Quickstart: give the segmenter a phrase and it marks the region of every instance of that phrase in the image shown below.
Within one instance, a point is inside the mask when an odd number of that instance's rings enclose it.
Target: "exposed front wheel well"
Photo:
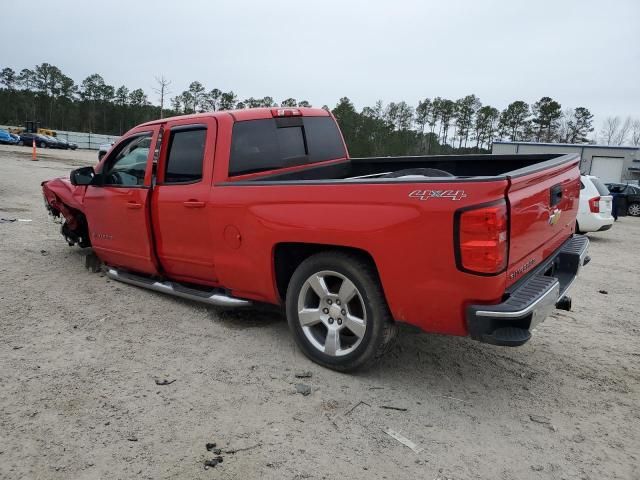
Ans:
[[[281,243],[276,245],[274,252],[274,270],[276,279],[276,283],[279,296],[282,301],[286,298],[287,288],[294,272],[301,263],[307,258],[314,254],[326,251],[336,251],[345,252],[357,255],[370,264],[379,276],[377,268],[372,256],[366,251],[358,248],[323,244],[295,243]]]

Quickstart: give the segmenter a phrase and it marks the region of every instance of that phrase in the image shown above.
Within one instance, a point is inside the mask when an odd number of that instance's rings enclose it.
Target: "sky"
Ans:
[[[596,115],[597,127],[607,116],[640,117],[640,0],[449,0],[445,1],[375,0],[233,0],[129,1],[29,0],[30,17],[20,8],[4,8],[0,22],[0,69],[8,65],[16,70],[46,62],[56,65],[78,83],[91,73],[100,73],[110,85],[144,89],[155,104],[159,101],[153,90],[155,76],[165,75],[173,95],[185,90],[190,82],[197,79],[208,89],[233,90],[240,98],[272,96],[277,102],[289,97],[309,100],[314,106],[333,105],[347,95],[359,109],[380,99],[386,102],[404,100],[415,106],[420,99],[437,96],[455,99],[474,92],[484,103],[502,109],[514,99],[531,103],[546,95],[560,102],[564,109],[585,106]]]

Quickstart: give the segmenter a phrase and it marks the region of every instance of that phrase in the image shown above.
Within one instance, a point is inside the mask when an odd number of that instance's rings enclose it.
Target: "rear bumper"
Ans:
[[[541,265],[507,290],[504,302],[494,305],[471,305],[467,308],[466,319],[470,337],[479,341],[496,345],[517,346],[524,344],[531,338],[531,330],[551,313],[556,306],[567,309],[571,304],[566,294],[581,268],[590,260],[587,254],[589,241],[585,235],[575,235],[569,239]]]

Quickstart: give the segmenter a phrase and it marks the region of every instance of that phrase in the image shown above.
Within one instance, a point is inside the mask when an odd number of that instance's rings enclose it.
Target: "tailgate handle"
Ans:
[[[563,196],[563,192],[562,185],[558,184],[550,188],[550,206],[555,206],[559,204]]]

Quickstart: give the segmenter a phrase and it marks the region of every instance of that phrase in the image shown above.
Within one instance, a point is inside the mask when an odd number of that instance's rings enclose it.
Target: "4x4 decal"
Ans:
[[[415,190],[411,192],[407,195],[411,198],[416,198],[422,201],[434,198],[437,199],[449,199],[457,201],[467,197],[467,196],[464,190]]]

